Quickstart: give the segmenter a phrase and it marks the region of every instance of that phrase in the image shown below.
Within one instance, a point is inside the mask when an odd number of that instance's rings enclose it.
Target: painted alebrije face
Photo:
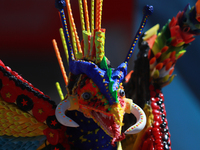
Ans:
[[[66,0],[71,28],[72,38],[73,43],[71,43],[64,12],[65,1],[61,0],[56,0],[56,6],[59,10],[66,40],[66,46],[68,50],[69,58],[69,65],[70,75],[68,89],[68,97],[57,106],[56,111],[56,116],[59,122],[65,126],[78,127],[79,125],[65,115],[65,110],[77,110],[83,113],[87,117],[92,118],[107,134],[113,138],[112,143],[122,140],[124,138],[124,134],[121,135],[121,130],[124,113],[131,113],[136,116],[137,120],[136,124],[127,129],[125,133],[130,134],[134,134],[142,130],[146,123],[146,117],[142,109],[140,108],[130,100],[125,98],[125,94],[121,83],[124,79],[127,73],[128,62],[133,52],[135,46],[139,38],[146,23],[148,17],[152,12],[152,6],[145,6],[143,20],[127,56],[124,62],[120,64],[117,68],[108,68],[107,59],[105,56],[104,48],[105,40],[105,29],[101,29],[102,0],[96,1],[96,29],[93,22],[90,29],[87,17],[86,20],[87,32],[84,26],[85,24],[83,16],[81,14],[83,41],[81,45],[78,38],[72,14],[69,0]],[[82,3],[79,4],[80,11],[82,12]],[[92,17],[94,22],[94,12],[91,12]],[[88,11],[86,11],[86,16],[88,16]],[[92,2],[92,7],[95,7]],[[85,5],[84,8],[88,8]],[[94,11],[94,8],[90,9]]]
[[[93,119],[106,133],[112,137],[113,137],[117,136],[114,134],[118,134],[118,138],[120,136],[123,118],[123,116],[125,112],[125,93],[122,86],[119,87],[117,91],[118,94],[117,94],[119,102],[111,105],[110,106],[109,102],[101,92],[97,85],[90,79],[85,76],[81,80],[79,85],[77,89],[78,99],[79,111],[81,111],[87,117],[89,117]]]

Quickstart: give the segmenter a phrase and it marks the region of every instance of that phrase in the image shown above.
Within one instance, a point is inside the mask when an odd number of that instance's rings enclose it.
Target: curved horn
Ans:
[[[133,103],[132,102],[130,110],[133,115],[137,118],[137,122],[132,126],[128,128],[125,132],[125,134],[135,134],[139,132],[145,127],[146,123],[146,116],[143,110],[137,105]]]
[[[70,101],[68,100],[64,100],[58,104],[56,108],[55,115],[57,119],[62,125],[70,127],[79,127],[79,125],[71,119],[65,115],[65,110],[68,110],[69,109],[71,105],[70,106]]]

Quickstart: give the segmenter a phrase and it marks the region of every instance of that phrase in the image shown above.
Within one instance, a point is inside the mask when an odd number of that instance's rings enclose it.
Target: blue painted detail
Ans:
[[[43,144],[46,139],[46,137],[44,136],[28,137],[21,137],[5,136],[0,136],[0,150],[13,150],[11,149],[16,150],[35,150],[40,146]]]
[[[66,115],[71,118],[80,125],[80,127],[74,128],[68,127],[66,132],[69,137],[68,138],[69,143],[71,143],[72,147],[77,150],[81,149],[84,147],[85,150],[87,149],[88,150],[92,149],[93,150],[117,150],[117,146],[113,147],[110,143],[112,139],[112,138],[105,133],[91,118],[86,118],[81,112],[75,111],[68,111]]]

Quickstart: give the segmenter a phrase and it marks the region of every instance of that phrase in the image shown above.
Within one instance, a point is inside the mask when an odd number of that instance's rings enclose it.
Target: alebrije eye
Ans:
[[[122,97],[126,96],[125,95],[125,91],[122,89],[119,90],[119,95]]]
[[[82,98],[85,100],[89,100],[91,97],[92,96],[90,92],[86,92],[82,94]]]

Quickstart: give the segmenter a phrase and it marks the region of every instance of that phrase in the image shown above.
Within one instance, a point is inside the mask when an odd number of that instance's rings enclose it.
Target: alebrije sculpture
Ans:
[[[87,117],[93,119],[109,136],[101,135],[103,136],[95,135],[92,136],[87,134],[91,129],[87,129],[83,130],[83,128],[67,129],[67,133],[71,136],[68,141],[72,142],[75,149],[79,149],[83,147],[90,149],[96,149],[100,148],[104,145],[103,149],[116,149],[109,146],[115,146],[115,143],[124,139],[125,135],[121,133],[122,122],[124,113],[130,113],[130,112],[136,116],[137,120],[136,124],[128,128],[124,133],[131,134],[136,133],[144,127],[146,123],[145,116],[142,110],[138,106],[133,104],[131,100],[126,99],[122,83],[127,73],[127,68],[128,62],[133,52],[135,45],[139,38],[146,23],[148,16],[152,13],[153,9],[151,5],[144,8],[144,17],[139,30],[138,31],[125,61],[116,68],[112,68],[108,67],[109,64],[104,52],[105,34],[105,29],[101,28],[102,1],[96,1],[96,15],[95,28],[93,21],[91,27],[89,25],[87,6],[85,2],[84,4],[86,20],[86,30],[83,15],[81,15],[83,39],[81,46],[76,30],[71,10],[69,1],[67,1],[67,8],[69,16],[72,39],[72,44],[70,41],[66,20],[64,12],[65,1],[56,1],[56,6],[59,10],[63,27],[65,37],[69,37],[66,41],[68,52],[69,58],[69,65],[70,75],[68,87],[68,93],[66,99],[59,104],[58,105],[56,111],[56,116],[59,122],[64,125],[67,126],[77,127],[80,122],[77,124],[72,119],[68,118],[65,114],[66,109],[73,110],[77,110],[82,113]],[[79,1],[80,12],[83,13],[81,1]],[[72,118],[77,120],[70,111],[68,116],[72,115]],[[57,49],[55,41],[53,41],[55,49]],[[94,10],[94,3],[92,3],[92,10]],[[95,126],[90,122],[89,126]],[[77,112],[72,112],[75,114],[79,116]],[[100,130],[99,126],[96,130]],[[99,141],[97,145],[95,141]]]
[[[64,97],[58,82],[56,84],[62,101],[57,105],[46,95],[20,76],[17,72],[13,71],[0,60],[0,116],[1,120],[0,129],[0,149],[23,149],[78,150],[96,150],[100,149],[107,150],[133,149],[138,150],[154,150],[171,149],[170,133],[168,128],[164,103],[164,97],[161,91],[162,87],[170,83],[174,77],[172,74],[176,62],[185,52],[185,48],[190,42],[194,40],[193,36],[199,34],[200,1],[191,9],[188,4],[183,12],[178,13],[177,17],[168,22],[158,34],[157,33],[159,26],[157,25],[143,34],[142,31],[147,21],[153,10],[153,6],[145,6],[143,11],[144,15],[142,22],[128,53],[124,61],[116,68],[111,68],[109,60],[106,58],[104,50],[105,38],[105,29],[101,29],[102,6],[103,0],[91,0],[91,24],[90,26],[87,0],[79,0],[80,14],[83,40],[80,41],[77,33],[69,0],[56,0],[55,5],[59,12],[63,27],[60,31],[64,49],[68,57],[69,71],[69,80],[66,74],[56,41],[52,41],[61,69],[67,89],[67,93]],[[134,71],[127,74],[128,63],[138,40],[140,52],[136,61]],[[64,10],[65,5],[67,8],[70,30],[68,31]],[[124,117],[125,112],[134,115]],[[131,116],[135,115],[136,119]]]

